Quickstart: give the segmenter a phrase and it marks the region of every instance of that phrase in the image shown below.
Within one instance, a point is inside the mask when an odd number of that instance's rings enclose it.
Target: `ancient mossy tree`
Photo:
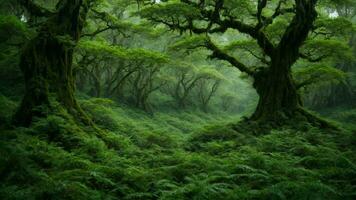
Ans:
[[[54,94],[57,101],[73,115],[78,119],[86,124],[91,123],[78,104],[74,96],[73,55],[75,47],[80,38],[89,9],[94,1],[80,0],[62,0],[57,3],[54,11],[48,10],[31,1],[19,1],[20,3],[33,18],[37,18],[41,24],[38,31],[37,35],[27,43],[22,52],[20,62],[20,67],[23,73],[25,80],[25,93],[21,104],[14,118],[15,123],[26,126],[30,125],[34,117],[44,116],[51,107],[50,102],[50,94]]]
[[[292,67],[300,58],[308,62],[319,62],[331,56],[333,52],[325,53],[321,51],[311,56],[302,50],[305,43],[310,40],[327,40],[319,30],[326,30],[323,26],[318,27],[315,22],[318,18],[317,6],[318,0],[273,1],[261,0],[256,1],[234,0],[227,1],[221,0],[202,0],[196,1],[182,0],[156,4],[143,9],[139,14],[153,22],[164,24],[173,30],[177,30],[182,33],[187,31],[199,35],[184,44],[190,49],[200,47],[206,48],[212,51],[210,57],[228,62],[242,72],[253,78],[253,85],[259,96],[259,100],[256,110],[250,119],[256,121],[270,121],[279,122],[296,116],[300,116],[311,123],[323,126],[327,124],[310,114],[303,109],[303,103],[298,89],[304,86],[306,82],[297,82],[292,75]],[[258,61],[252,62],[241,57],[236,53],[236,49],[247,51]],[[256,44],[257,48],[244,48],[239,44],[242,39]],[[217,42],[224,44],[224,40],[229,42],[228,46],[217,45]],[[333,20],[327,16],[324,16],[328,20]],[[235,33],[235,37],[228,37]],[[184,46],[182,42],[180,47]]]

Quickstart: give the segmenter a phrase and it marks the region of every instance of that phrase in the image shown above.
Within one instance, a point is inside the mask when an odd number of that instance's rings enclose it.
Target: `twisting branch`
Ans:
[[[106,27],[102,28],[99,28],[95,31],[91,33],[88,33],[82,34],[82,37],[94,37],[99,34],[109,30],[116,30],[120,33],[126,38],[129,38],[129,35],[126,34],[122,31],[121,30],[122,27],[118,26],[112,25],[107,24]]]
[[[268,18],[267,17],[264,21],[264,27],[266,27],[274,22],[274,19],[278,17],[279,16],[283,15],[287,13],[295,13],[295,9],[294,7],[290,8],[282,8],[282,4],[286,3],[286,0],[280,0],[272,16]]]
[[[275,48],[264,33],[262,31],[260,26],[255,26],[249,25],[235,19],[231,16],[225,15],[225,19],[221,19],[220,15],[220,11],[223,9],[223,5],[224,1],[222,0],[216,0],[213,11],[201,8],[201,4],[195,3],[191,1],[187,0],[181,0],[181,2],[185,3],[197,8],[201,11],[201,14],[204,18],[209,20],[209,25],[207,29],[199,29],[192,32],[197,33],[204,33],[204,31],[207,33],[215,33],[219,32],[224,33],[228,28],[234,29],[240,32],[248,35],[257,40],[258,45],[262,48],[267,55],[271,56],[271,55]],[[266,5],[268,0],[260,0],[259,8],[261,13],[259,14],[262,19],[262,10]],[[210,29],[213,23],[219,26],[214,29]]]
[[[299,56],[299,49],[300,47],[308,36],[309,32],[313,27],[313,23],[317,16],[317,12],[315,8],[317,0],[295,0],[296,9],[296,13],[290,24],[283,35],[278,47],[281,52],[283,52],[291,47],[295,49],[294,55],[295,54],[293,59],[296,60]]]
[[[213,51],[211,58],[216,58],[222,60],[224,60],[228,62],[232,65],[237,68],[242,72],[244,72],[253,77],[254,73],[252,70],[242,63],[235,58],[231,56],[224,52],[220,49],[209,39],[207,39],[206,42],[206,47],[212,51]]]
[[[95,31],[90,33],[86,33],[81,36],[84,37],[94,37],[99,34],[109,30],[116,30],[120,33],[125,37],[127,38],[130,37],[121,30],[122,29],[123,29],[121,25],[114,24],[107,20],[109,18],[108,13],[104,12],[101,12],[94,9],[91,9],[91,10],[96,16],[98,18],[106,23],[105,27],[101,28],[99,28]]]
[[[267,55],[271,56],[274,51],[275,47],[274,46],[269,40],[265,34],[257,27],[257,28],[252,26],[233,19],[234,18],[228,18],[230,19],[220,20],[220,19],[215,22],[221,26],[221,27],[230,28],[237,30],[242,33],[248,34],[248,35],[257,40],[257,42],[260,47]]]
[[[254,57],[264,64],[268,65],[270,64],[270,60],[269,62],[262,54],[261,56],[257,54],[252,50],[248,47],[241,47],[241,48],[249,53]]]
[[[267,0],[258,0],[257,12],[257,16],[258,24],[256,26],[257,29],[261,28],[262,26],[263,28],[262,13],[263,9],[267,6]]]
[[[317,79],[318,79],[322,76],[320,75],[315,75],[311,76],[311,77],[296,85],[296,87],[298,90],[304,87],[306,87],[310,85],[315,83],[316,81],[317,83]]]
[[[220,17],[220,10],[222,9],[224,2],[224,0],[216,0],[215,3],[214,7],[214,11],[210,14],[210,18],[214,20],[210,20],[210,22],[207,28],[209,30],[210,30],[215,20],[213,19],[219,19]]]

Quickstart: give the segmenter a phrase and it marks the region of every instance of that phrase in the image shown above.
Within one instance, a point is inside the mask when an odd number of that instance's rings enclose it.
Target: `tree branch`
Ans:
[[[213,51],[212,55],[211,56],[212,58],[216,58],[222,60],[224,60],[228,62],[232,65],[237,68],[242,72],[244,72],[251,76],[255,75],[254,74],[254,72],[242,63],[235,58],[227,54],[218,48],[212,41],[208,39],[206,42],[206,47],[212,51]]]
[[[312,84],[315,83],[318,78],[320,78],[320,76],[315,75],[311,77],[310,78],[305,80],[302,82],[298,84],[296,84],[297,91],[298,90],[302,88]]]
[[[236,20],[230,16],[226,16],[225,15],[226,19],[222,20],[220,16],[220,12],[223,7],[223,0],[215,0],[214,11],[209,11],[201,8],[201,4],[195,3],[188,0],[182,0],[180,1],[193,6],[198,7],[201,11],[202,16],[206,18],[210,21],[209,26],[205,29],[193,30],[194,33],[215,33],[219,32],[223,33],[229,28],[235,29],[242,33],[247,34],[253,38],[257,40],[258,45],[262,48],[267,55],[271,56],[272,52],[274,51],[274,47],[267,37],[262,31],[260,26],[256,25],[255,27]],[[266,6],[268,0],[259,0],[259,16],[262,17],[262,11]],[[216,24],[220,26],[210,30],[212,24]]]
[[[287,49],[294,48],[294,59],[296,60],[299,56],[299,49],[300,47],[308,36],[309,32],[313,29],[313,24],[317,16],[317,13],[315,9],[316,4],[318,0],[295,0],[296,9],[296,13],[294,17],[284,33],[280,42],[278,46],[280,52],[286,52]]]
[[[274,51],[275,48],[264,33],[257,27],[257,28],[250,25],[245,24],[232,18],[228,18],[230,19],[220,20],[220,19],[215,22],[226,29],[231,28],[237,30],[242,33],[248,34],[248,35],[257,40],[258,45],[260,46],[267,55],[271,56]]]
[[[330,56],[325,54],[315,58],[311,57],[312,56],[307,54],[301,53],[299,54],[300,58],[304,59],[310,62],[319,62],[328,57],[328,56]]]
[[[257,13],[257,18],[258,22],[256,26],[256,29],[258,29],[262,27],[263,27],[262,14],[263,9],[267,6],[267,0],[258,0]]]

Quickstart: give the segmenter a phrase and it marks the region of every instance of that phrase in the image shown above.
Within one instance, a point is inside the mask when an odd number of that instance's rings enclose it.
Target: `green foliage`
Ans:
[[[325,17],[326,18],[321,18],[316,21],[315,24],[316,27],[321,27],[321,30],[319,30],[321,34],[324,33],[335,36],[340,36],[344,37],[348,35],[352,32],[354,31],[353,24],[349,20],[344,18],[345,17],[339,17],[335,18]]]
[[[12,115],[13,115],[15,110],[17,106],[17,104],[1,94],[0,95],[0,124],[6,124],[10,123]]]
[[[93,122],[102,128],[105,129],[112,131],[117,129],[118,125],[116,121],[111,117],[114,113],[113,114],[112,108],[115,104],[112,100],[106,99],[89,99],[91,100],[83,101],[82,104],[81,104],[83,108],[89,115]]]
[[[9,15],[9,16],[0,15],[0,42],[2,43],[9,42],[9,40],[18,40],[26,36],[27,33],[28,35],[28,31],[25,24],[18,19],[17,17]]]
[[[167,57],[163,54],[143,49],[126,49],[122,47],[118,46],[112,46],[106,43],[107,42],[97,41],[84,41],[86,40],[79,42],[79,48],[92,54],[95,55],[107,56],[113,58],[131,61],[137,61],[135,62],[144,61],[150,63],[163,63],[168,61]]]
[[[145,9],[140,10],[139,15],[145,18],[151,18],[160,20],[164,20],[168,17],[172,18],[172,20],[183,20],[188,19],[186,18],[192,19],[200,17],[200,13],[198,9],[194,7],[187,4],[175,1],[170,1],[172,2],[161,4],[157,4],[153,6],[144,8]]]
[[[333,67],[329,67],[327,63],[325,64],[306,64],[306,67],[300,67],[293,71],[296,78],[303,87],[306,87],[315,84],[320,86],[321,85],[337,83],[342,81],[346,79],[346,75],[344,72]]]
[[[300,131],[286,127],[256,136],[248,132],[237,131],[234,124],[222,125],[222,121],[227,121],[226,117],[219,118],[215,115],[192,113],[158,113],[153,117],[133,109],[119,106],[110,100],[100,99],[82,100],[83,107],[99,125],[110,130],[96,133],[89,129],[75,124],[71,117],[58,106],[57,111],[46,118],[40,119],[29,128],[18,128],[11,130],[1,129],[0,140],[0,172],[1,176],[0,193],[1,199],[160,199],[276,199],[355,199],[355,188],[353,184],[356,174],[355,148],[347,148],[356,138],[352,132],[332,132],[311,128]],[[201,126],[219,122],[219,126]]]
[[[200,47],[204,47],[207,38],[204,36],[196,35],[198,36],[185,37],[179,40],[169,47],[173,50],[183,50],[183,51],[187,49],[190,50],[196,49]]]
[[[246,123],[247,127],[236,124],[245,110],[256,106],[256,96],[250,79],[241,80],[241,74],[233,68],[226,68],[227,64],[207,58],[209,52],[198,49],[206,45],[207,36],[225,51],[252,66],[266,65],[270,61],[251,37],[229,30],[224,34],[202,34],[189,37],[167,34],[161,26],[156,27],[135,15],[161,22],[167,22],[185,26],[189,20],[195,19],[194,24],[199,28],[210,26],[201,15],[200,9],[177,0],[146,5],[149,1],[99,0],[90,11],[83,36],[75,50],[75,71],[77,78],[78,102],[96,126],[89,127],[79,123],[53,98],[49,99],[51,110],[40,110],[47,116],[35,119],[30,127],[14,127],[11,123],[11,118],[23,94],[23,86],[18,67],[20,45],[25,41],[44,19],[32,19],[13,2],[0,0],[0,10],[13,15],[0,16],[0,143],[0,199],[80,199],[175,200],[304,199],[356,199],[356,141],[355,128],[356,112],[354,108],[331,108],[323,113],[339,122],[339,130],[318,129],[307,123],[300,125],[298,119],[289,122],[294,127],[286,126],[266,131],[268,127],[258,127],[257,123]],[[340,61],[354,62],[353,45],[347,43],[353,28],[347,16],[331,18],[327,9],[334,5],[324,0],[318,9],[322,15],[315,24],[315,29],[301,51],[313,60],[325,55],[329,57],[316,64],[301,59],[293,68],[293,78],[304,86],[325,84],[346,82],[349,73],[335,67]],[[220,14],[224,19],[229,14],[235,19],[254,24],[256,12],[256,1],[230,0],[225,2],[225,11]],[[278,16],[266,29],[261,30],[276,45],[293,15]],[[183,89],[187,91],[186,109],[175,108],[170,101],[179,101],[184,95]],[[273,0],[263,12],[263,16],[270,17],[279,1]],[[57,1],[41,1],[35,2],[52,10]],[[215,1],[206,0],[202,6],[213,12]],[[352,5],[353,0],[332,0],[340,5]],[[89,95],[92,88],[99,90],[95,99]],[[292,2],[282,1],[284,8],[292,7]],[[198,109],[200,104],[209,104],[209,109]],[[318,31],[329,31],[326,35],[315,33]],[[68,42],[68,38],[60,37],[61,42]]]
[[[199,71],[199,75],[207,78],[207,79],[224,80],[225,78],[221,73],[213,68],[212,68],[208,66],[201,66],[201,70]]]
[[[345,42],[338,40],[310,40],[305,43],[301,52],[306,54],[307,56],[313,60],[319,58],[319,57],[332,59],[333,58],[337,61],[353,60],[354,59],[353,54],[351,49]]]

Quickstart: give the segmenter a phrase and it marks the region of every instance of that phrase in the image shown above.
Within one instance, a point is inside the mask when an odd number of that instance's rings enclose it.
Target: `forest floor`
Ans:
[[[43,119],[39,119],[29,128],[11,128],[4,126],[0,129],[0,199],[125,199],[204,200],[274,199],[356,199],[356,128],[354,124],[356,120],[356,110],[347,110],[340,108],[337,112],[325,111],[326,114],[339,121],[340,131],[329,131],[317,129],[304,123],[298,130],[287,127],[256,134],[238,132],[234,130],[234,126],[239,120],[239,116],[229,116],[209,114],[198,112],[158,112],[152,116],[131,108],[116,105],[111,101],[103,99],[90,99],[81,102],[83,108],[103,131],[99,133],[77,124],[58,106],[58,111]],[[0,95],[0,122],[8,122],[16,104]]]

